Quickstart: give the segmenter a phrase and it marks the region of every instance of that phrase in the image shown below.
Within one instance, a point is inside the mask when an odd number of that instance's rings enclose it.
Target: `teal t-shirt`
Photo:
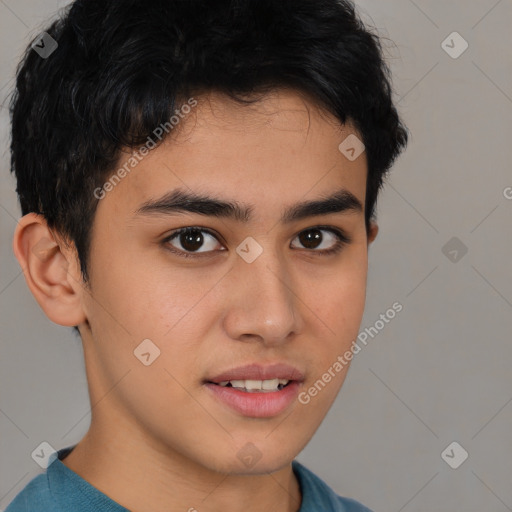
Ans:
[[[70,453],[74,446],[59,450],[56,457],[45,472],[34,477],[19,493],[9,505],[4,512],[130,512],[104,494],[62,463],[61,460]],[[302,497],[302,504],[299,512],[372,512],[355,500],[338,496],[318,477],[295,460],[291,465],[301,487]]]

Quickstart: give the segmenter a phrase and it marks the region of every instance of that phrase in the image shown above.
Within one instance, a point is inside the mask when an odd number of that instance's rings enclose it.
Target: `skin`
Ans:
[[[244,417],[217,400],[203,384],[205,378],[244,364],[284,362],[296,367],[306,375],[301,390],[307,390],[348,349],[358,333],[364,309],[369,246],[379,230],[374,223],[367,233],[363,212],[348,211],[310,217],[286,225],[280,222],[282,209],[297,202],[316,199],[342,188],[351,192],[364,206],[367,165],[365,153],[350,162],[337,147],[354,130],[349,123],[342,127],[335,118],[295,91],[282,89],[266,96],[252,107],[241,106],[216,93],[198,98],[199,103],[162,144],[152,151],[99,202],[93,225],[89,264],[90,283],[83,284],[74,247],[49,230],[43,217],[30,213],[21,219],[14,235],[14,251],[37,302],[52,321],[65,326],[78,325],[82,338],[92,412],[90,429],[63,463],[117,502],[134,512],[180,510],[217,511],[298,511],[302,497],[290,463],[314,434],[333,402],[345,378],[347,366],[306,406],[296,401],[283,413],[267,419]],[[253,206],[250,222],[190,213],[137,216],[134,212],[146,201],[178,187]],[[218,234],[219,242],[204,232],[206,256],[188,259],[171,252],[168,247],[183,251],[179,237],[170,242],[163,241],[175,230],[187,226],[207,228]],[[334,246],[336,238],[325,230],[320,248],[305,248],[297,235],[320,224],[343,230],[351,239],[337,254],[321,255],[321,250]],[[249,235],[257,241],[264,252],[249,265],[234,250]],[[147,367],[132,352],[147,337],[160,349],[160,356]],[[250,441],[261,453],[261,459],[248,469],[236,455]],[[38,244],[45,244],[44,257],[37,253]],[[131,156],[123,153],[119,167]]]

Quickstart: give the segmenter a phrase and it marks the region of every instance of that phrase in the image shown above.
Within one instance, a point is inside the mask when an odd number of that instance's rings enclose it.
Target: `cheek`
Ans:
[[[357,251],[353,251],[345,261],[345,265],[340,265],[337,271],[331,273],[327,278],[317,279],[316,284],[309,283],[309,299],[314,306],[312,310],[316,318],[314,325],[318,326],[315,336],[317,340],[314,358],[315,378],[319,378],[324,373],[336,362],[338,357],[343,355],[357,338],[364,311],[366,295],[367,269],[367,256],[366,247],[362,245]],[[330,391],[324,394],[325,399],[332,391],[334,399],[335,389],[340,387],[349,365],[344,370],[336,373],[337,377],[329,387]]]
[[[87,308],[92,331],[92,342],[87,349],[89,362],[95,371],[94,381],[98,387],[98,396],[103,396],[104,390],[116,387],[116,392],[112,394],[112,400],[119,400],[125,407],[130,408],[132,417],[152,418],[151,423],[166,425],[162,418],[171,416],[169,397],[173,397],[173,405],[185,408],[185,402],[190,399],[180,384],[196,378],[197,337],[190,319],[195,311],[194,306],[204,294],[204,286],[187,286],[184,272],[174,271],[175,276],[164,275],[133,260],[125,264],[111,264],[95,274],[91,296],[87,296]],[[118,382],[126,372],[130,373],[118,387]],[[194,414],[199,414],[200,410],[193,410]]]
[[[125,337],[129,336],[134,340],[148,338],[162,339],[181,327],[182,323],[189,315],[194,313],[197,304],[210,288],[214,285],[216,280],[200,271],[174,266],[163,258],[154,258],[150,260],[142,258],[137,259],[137,253],[131,250],[129,258],[115,260],[109,259],[106,265],[96,264],[93,286],[93,296],[89,301],[88,316],[105,328],[111,329]],[[96,256],[98,262],[103,258],[100,251]]]
[[[120,377],[129,370],[130,374],[123,383],[121,401],[128,407],[133,407],[132,413],[136,415],[137,407],[152,409],[168,414],[169,396],[177,403],[183,398],[189,400],[189,395],[182,397],[183,391],[179,384],[200,380],[202,366],[197,362],[202,353],[200,349],[211,321],[215,316],[215,304],[211,304],[207,292],[215,283],[211,276],[206,281],[183,269],[175,269],[139,264],[132,259],[128,264],[110,265],[109,271],[103,270],[97,273],[93,287],[93,297],[89,299],[90,321],[93,335],[88,355],[106,389],[114,386]]]
[[[366,278],[362,275],[351,275],[350,277],[337,281],[338,286],[330,289],[332,306],[330,312],[334,331],[344,340],[348,337],[352,339],[356,336],[361,322],[364,310],[366,294]]]
[[[364,250],[353,250],[340,264],[338,268],[333,268],[330,272],[317,275],[315,280],[309,279],[305,290],[307,295],[316,307],[314,308],[318,315],[331,329],[331,334],[341,335],[345,338],[347,334],[354,334],[353,329],[358,329],[364,310],[366,295],[367,269],[367,256]]]
[[[315,342],[313,351],[311,345],[311,340],[305,340],[304,353],[309,354],[310,371],[299,399],[300,407],[308,411],[308,418],[312,429],[316,428],[320,420],[324,418],[335,399],[344,382],[353,357],[351,350],[352,344],[356,341],[364,310],[366,290],[366,273],[363,266],[359,268],[353,268],[352,272],[340,274],[324,283],[322,294],[318,294],[316,299],[320,305],[315,310],[317,330],[313,337]],[[344,356],[350,351],[349,358]]]

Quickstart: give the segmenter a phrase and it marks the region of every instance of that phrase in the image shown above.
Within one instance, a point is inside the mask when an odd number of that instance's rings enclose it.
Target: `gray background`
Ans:
[[[512,379],[509,367],[512,360],[512,305],[511,234],[512,202],[503,192],[512,185],[512,57],[512,0],[444,1],[364,0],[357,2],[362,16],[392,41],[384,41],[392,69],[399,109],[412,134],[408,149],[395,166],[378,204],[380,234],[371,248],[367,306],[361,329],[370,326],[397,300],[404,308],[356,357],[338,399],[317,434],[299,458],[341,494],[354,497],[377,512],[424,511],[512,511]],[[13,180],[8,173],[8,114],[4,103],[0,113],[1,159],[0,224],[1,228],[0,319],[1,352],[0,441],[0,508],[5,508],[19,490],[40,470],[29,455],[42,440],[59,449],[77,442],[87,430],[90,416],[80,341],[70,331],[49,322],[29,292],[11,249],[11,239],[19,213]],[[30,37],[40,33],[43,21],[66,1],[0,0],[1,32],[0,58],[2,102],[12,87],[13,68]],[[457,469],[450,468],[440,454],[454,440],[468,451],[470,457]],[[462,55],[454,60],[440,45],[455,30],[470,44]],[[443,247],[454,236],[469,250],[458,262]]]

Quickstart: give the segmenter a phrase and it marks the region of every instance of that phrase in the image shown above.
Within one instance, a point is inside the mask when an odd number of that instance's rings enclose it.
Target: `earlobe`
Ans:
[[[378,233],[379,227],[376,222],[372,221],[371,220],[370,225],[368,230],[367,239],[368,245],[375,240],[376,237]]]
[[[13,251],[23,271],[28,286],[38,303],[50,320],[60,325],[67,326],[78,326],[86,320],[82,306],[83,285],[78,266],[72,249],[65,246],[62,240],[57,240],[48,227],[44,216],[33,213],[29,213],[20,219],[15,231],[13,241]]]

